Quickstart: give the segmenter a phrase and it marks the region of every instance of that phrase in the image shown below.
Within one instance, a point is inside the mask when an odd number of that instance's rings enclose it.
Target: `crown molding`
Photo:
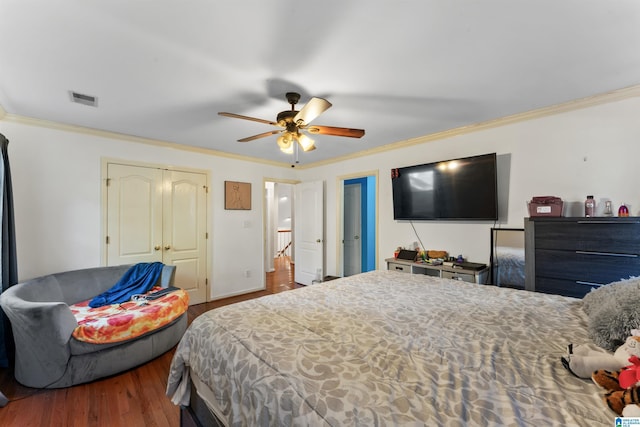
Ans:
[[[33,118],[7,113],[3,115],[0,107],[0,120],[33,126],[42,127],[57,130],[78,133],[105,138],[150,145],[158,147],[170,148],[185,151],[251,162],[265,164],[273,166],[290,168],[290,164],[240,155],[199,147],[185,145],[171,142],[140,137],[114,132],[106,131],[85,127]]]
[[[301,166],[295,166],[299,169],[304,169],[322,166],[374,154],[453,137],[473,132],[504,126],[525,121],[559,114],[636,97],[640,97],[640,84],[600,94],[591,96],[525,112],[447,130],[410,139],[396,142],[365,150],[352,154],[319,162],[312,163]]]
[[[447,130],[401,141],[394,142],[348,155],[317,162],[295,165],[296,169],[308,169],[340,162],[411,146],[471,133],[521,122],[619,101],[640,96],[640,84],[620,89],[525,112]],[[15,115],[6,112],[0,104],[0,120],[4,120],[23,124],[91,135],[101,137],[162,147],[263,164],[279,167],[291,168],[291,164],[238,155],[200,147],[189,146],[170,142],[139,137],[118,133]]]

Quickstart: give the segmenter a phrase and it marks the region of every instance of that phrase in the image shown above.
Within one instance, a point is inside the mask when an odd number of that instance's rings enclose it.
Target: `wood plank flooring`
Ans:
[[[140,426],[175,427],[179,426],[179,407],[173,405],[165,394],[168,372],[175,348],[154,360],[141,366],[118,375],[90,383],[63,389],[35,389],[22,386],[14,378],[11,369],[0,369],[0,389],[10,401],[8,405],[0,409],[0,426],[32,426],[45,427],[76,426],[80,427],[99,426],[110,426],[135,427]],[[294,270],[288,257],[275,258],[276,264],[276,272],[267,273],[266,290],[192,306],[188,309],[188,323],[206,311],[237,302],[284,291],[303,286],[294,283],[293,276]]]

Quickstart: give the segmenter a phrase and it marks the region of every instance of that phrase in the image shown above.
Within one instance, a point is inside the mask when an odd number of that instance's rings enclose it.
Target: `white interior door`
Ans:
[[[361,197],[361,184],[344,185],[344,219],[343,242],[344,266],[344,275],[348,276],[360,273],[362,270],[362,254]]]
[[[162,262],[169,265],[177,265],[175,284],[188,291],[190,295],[190,304],[198,304],[206,301],[207,290],[206,245],[206,174],[167,170],[141,166],[114,164],[107,164],[107,171],[107,256],[106,265],[132,264],[142,262]]]
[[[313,280],[321,279],[324,275],[324,194],[322,181],[311,182],[296,184],[294,188],[294,217],[295,221],[294,234],[295,282],[306,285],[311,285]]]
[[[162,170],[143,167],[115,164],[109,164],[107,175],[107,265],[114,265],[133,264],[141,262],[162,262],[162,227]]]
[[[176,171],[164,171],[165,191],[163,197],[163,263],[177,265],[175,283],[190,294],[190,305],[206,302],[206,175],[197,173]]]

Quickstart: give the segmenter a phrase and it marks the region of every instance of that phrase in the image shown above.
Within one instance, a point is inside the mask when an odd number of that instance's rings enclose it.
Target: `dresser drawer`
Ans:
[[[624,255],[603,253],[599,252],[567,251],[536,249],[535,253],[536,257],[535,265],[536,291],[540,277],[570,280],[574,282],[581,282],[600,285],[640,275],[640,257],[636,255]]]
[[[591,285],[579,282],[568,280],[546,278],[538,277],[535,284],[535,291],[540,292],[580,298],[584,297],[590,290],[599,287],[596,285]]]
[[[607,252],[626,254],[640,254],[640,228],[637,222],[625,222],[589,220],[585,219],[584,221],[566,222],[536,222],[535,226],[536,230],[535,245],[536,249],[580,250],[584,251]]]

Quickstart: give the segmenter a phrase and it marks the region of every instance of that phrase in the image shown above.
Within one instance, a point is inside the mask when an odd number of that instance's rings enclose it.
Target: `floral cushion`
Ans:
[[[168,324],[180,316],[188,309],[189,297],[187,292],[181,289],[167,293],[155,299],[144,299],[94,308],[89,307],[89,300],[74,304],[70,308],[78,323],[78,327],[73,332],[73,337],[80,341],[99,344],[120,342],[138,337]],[[146,296],[163,289],[155,286]]]

